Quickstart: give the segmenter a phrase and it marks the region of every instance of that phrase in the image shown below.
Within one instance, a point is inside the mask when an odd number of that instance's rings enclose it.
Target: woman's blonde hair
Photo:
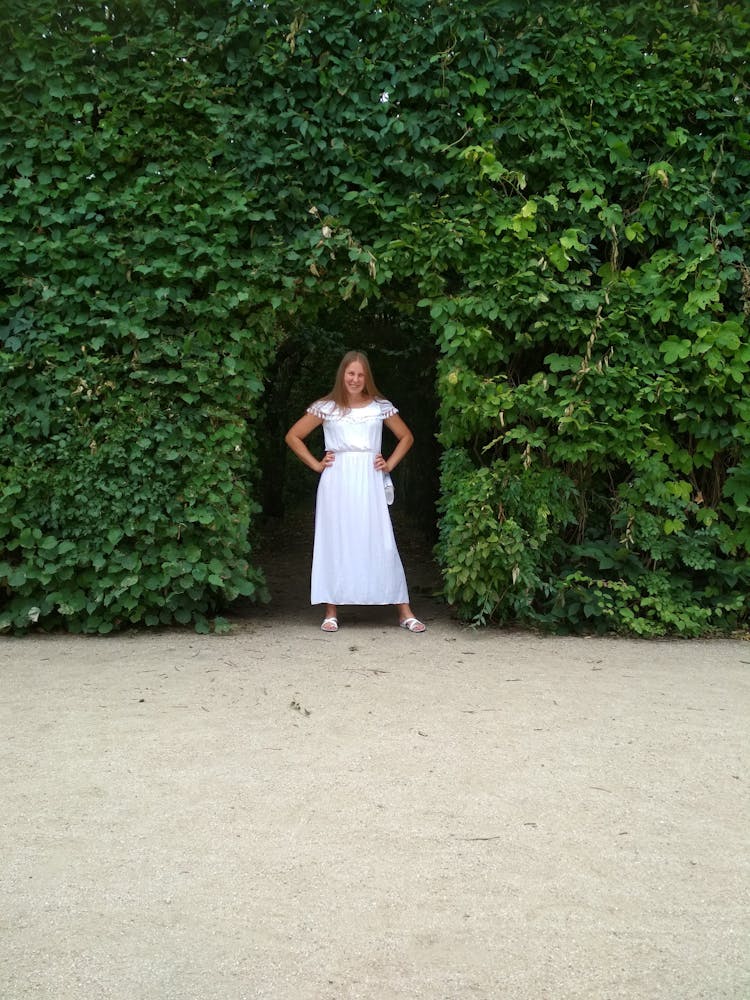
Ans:
[[[365,386],[362,394],[372,400],[384,398],[375,384],[367,355],[362,351],[353,350],[346,353],[340,363],[336,375],[333,388],[323,399],[333,401],[341,410],[349,410],[348,395],[344,382],[344,374],[346,370],[352,363],[358,362],[363,366],[365,377]]]

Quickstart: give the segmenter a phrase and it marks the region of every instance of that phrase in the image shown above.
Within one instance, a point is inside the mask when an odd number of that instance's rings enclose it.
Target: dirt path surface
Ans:
[[[746,1000],[750,993],[748,730],[750,699],[750,642],[653,642],[562,638],[464,629],[429,598],[429,566],[411,565],[402,543],[416,606],[430,628],[420,637],[395,628],[389,608],[342,613],[342,629],[332,637],[318,631],[319,614],[301,600],[308,582],[293,554],[280,553],[270,574],[279,599],[272,609],[243,609],[229,637],[172,632],[89,639],[72,637],[4,639],[0,645],[2,811],[0,817],[0,996],[5,1000],[386,1000],[393,998],[512,1000]]]

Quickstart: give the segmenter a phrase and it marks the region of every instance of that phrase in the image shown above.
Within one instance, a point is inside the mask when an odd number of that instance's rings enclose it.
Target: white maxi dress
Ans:
[[[336,605],[383,605],[409,603],[405,574],[397,548],[384,489],[384,474],[374,468],[375,455],[381,451],[383,421],[399,412],[388,400],[376,399],[365,406],[343,411],[332,401],[316,401],[306,411],[323,420],[325,448],[335,454],[335,461],[321,473],[317,493],[311,587],[311,604],[328,603]]]

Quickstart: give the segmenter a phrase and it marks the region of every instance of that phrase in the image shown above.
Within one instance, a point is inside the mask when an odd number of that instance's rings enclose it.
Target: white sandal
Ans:
[[[325,632],[334,632],[338,631],[338,622],[336,617],[326,617],[323,621],[320,627]]]
[[[400,621],[399,626],[411,632],[418,633],[426,632],[426,626],[419,620],[413,617],[410,617]]]

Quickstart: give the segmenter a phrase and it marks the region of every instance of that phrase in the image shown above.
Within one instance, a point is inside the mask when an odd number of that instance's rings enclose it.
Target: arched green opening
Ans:
[[[329,390],[341,357],[350,348],[366,351],[380,390],[394,402],[415,436],[414,447],[393,474],[397,499],[391,511],[398,536],[416,543],[406,553],[405,562],[409,562],[409,551],[419,552],[423,565],[436,539],[440,452],[438,432],[436,381],[437,346],[426,315],[394,306],[384,299],[363,310],[341,304],[324,303],[321,308],[285,324],[281,342],[266,375],[264,399],[257,437],[260,474],[256,497],[263,510],[256,523],[257,551],[269,581],[272,602],[281,599],[286,576],[305,581],[309,574],[309,554],[317,477],[301,464],[284,444],[284,433],[312,401]],[[323,451],[323,431],[317,431],[308,443],[315,454]],[[283,547],[287,569],[280,574],[273,563]],[[440,576],[433,564],[427,573],[436,584]],[[384,451],[392,445],[385,431]],[[299,597],[304,589],[295,583]]]

